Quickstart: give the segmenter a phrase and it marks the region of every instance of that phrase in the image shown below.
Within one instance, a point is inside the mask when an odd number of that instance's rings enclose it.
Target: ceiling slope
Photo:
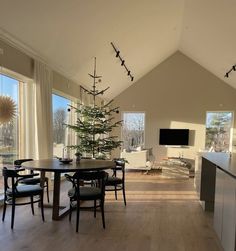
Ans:
[[[125,63],[130,70],[136,81],[172,54],[178,49],[182,27],[182,22],[184,6],[184,0],[172,1],[174,0],[155,0],[139,1],[133,0],[127,1],[123,0],[117,1],[96,0],[92,1],[72,0],[63,1],[53,0],[47,0],[35,1],[29,0],[13,1],[1,0],[0,17],[0,28],[10,37],[15,38],[15,41],[19,41],[35,55],[43,60],[54,69],[56,69],[72,80],[83,85],[90,85],[91,81],[88,76],[88,73],[93,71],[93,58],[97,56],[97,70],[98,74],[103,76],[103,80],[101,84],[101,88],[110,86],[110,90],[106,92],[106,98],[110,99],[117,95],[132,84],[124,68],[120,66],[120,61],[115,57],[115,53],[111,46],[110,42],[113,42],[121,52],[121,56],[125,59]]]
[[[212,73],[236,89],[236,72],[232,72],[228,78],[224,77],[226,72],[236,63],[236,35],[235,31],[236,17],[235,13],[236,11],[236,1],[232,0],[186,0],[183,21],[183,29],[181,37],[179,50],[198,63]]]

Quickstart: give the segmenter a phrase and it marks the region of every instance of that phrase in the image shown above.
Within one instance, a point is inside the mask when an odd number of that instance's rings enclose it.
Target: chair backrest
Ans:
[[[113,176],[115,176],[116,178],[117,172],[118,171],[122,171],[122,180],[126,179],[125,178],[125,161],[121,160],[114,160],[114,161],[116,164],[116,166],[112,168],[113,172]]]
[[[7,178],[14,177],[18,177],[18,174],[16,170],[12,169],[8,169],[5,167],[3,167],[2,171],[2,175],[5,179],[5,176]]]
[[[21,167],[22,163],[29,161],[33,161],[33,159],[19,159],[14,161],[14,166],[19,167]]]
[[[33,159],[19,159],[14,161],[14,165],[16,168],[20,168],[22,165],[22,163],[29,161],[33,161]],[[32,170],[30,170],[30,173],[32,174],[35,172]]]
[[[77,172],[72,176],[75,178],[75,179],[87,181],[92,180],[101,180],[105,178],[106,176],[106,172],[104,171],[79,171]]]
[[[77,171],[72,177],[68,175],[65,175],[68,181],[72,182],[73,186],[77,191],[79,195],[80,193],[80,185],[81,185],[83,181],[94,181],[101,190],[101,192],[104,196],[105,192],[105,179],[106,179],[108,174],[104,171]]]
[[[12,188],[12,191],[14,194],[17,183],[17,180],[19,176],[16,170],[8,169],[5,167],[3,167],[2,171],[2,175],[4,178],[4,191],[5,193],[8,188]],[[11,187],[9,184],[8,179],[11,179]]]

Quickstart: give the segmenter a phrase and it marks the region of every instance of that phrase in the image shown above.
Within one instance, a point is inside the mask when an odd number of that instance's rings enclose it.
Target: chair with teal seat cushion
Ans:
[[[123,198],[125,206],[126,206],[126,202],[125,185],[125,161],[123,160],[114,160],[116,164],[116,166],[112,168],[112,175],[109,175],[105,183],[105,191],[114,191],[115,193],[115,198],[117,201],[117,191],[122,190],[123,194]]]
[[[73,208],[76,207],[76,213],[77,211],[76,220],[76,232],[78,232],[79,226],[80,209],[85,208],[89,207],[81,207],[80,201],[94,201],[93,207],[94,213],[94,217],[96,217],[96,208],[100,206],[101,210],[103,227],[105,230],[105,217],[104,212],[105,190],[105,180],[107,177],[107,173],[104,171],[95,171],[87,172],[79,171],[72,176],[65,174],[66,179],[72,183],[72,188],[68,191],[68,195],[70,199],[70,209],[69,218],[70,222]],[[88,186],[82,185],[86,181],[91,181],[92,185]],[[97,205],[97,201],[100,203]]]
[[[33,185],[40,184],[41,180],[41,178],[39,177],[33,177],[31,178],[26,178],[22,180],[21,181],[22,184],[29,185]],[[14,165],[16,168],[20,168],[22,164],[23,163],[29,161],[33,161],[33,159],[19,159],[14,161]],[[44,187],[46,188],[47,196],[48,204],[49,202],[49,182],[48,177],[45,177],[44,183],[45,181]],[[31,174],[34,174],[33,170],[31,170]],[[39,174],[35,175],[33,176],[38,176]]]
[[[11,226],[12,230],[14,226],[15,210],[15,206],[22,205],[31,204],[32,215],[33,214],[34,216],[34,203],[35,203],[39,202],[41,207],[41,213],[43,221],[44,221],[43,195],[44,192],[42,187],[38,184],[34,185],[24,185],[19,183],[24,180],[26,178],[31,178],[33,174],[23,175],[21,175],[17,172],[20,170],[14,169],[9,169],[5,167],[4,167],[2,171],[2,173],[4,180],[4,200],[2,220],[3,221],[5,220],[5,216],[7,207],[7,205],[11,205],[12,207],[11,222]],[[25,201],[26,200],[20,200],[23,198],[27,198],[28,196],[29,200]]]

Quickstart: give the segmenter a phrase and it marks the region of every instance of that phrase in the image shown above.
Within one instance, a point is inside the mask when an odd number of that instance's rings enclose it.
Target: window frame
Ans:
[[[232,152],[233,146],[233,138],[234,122],[234,111],[232,110],[209,110],[211,111],[206,111],[205,120],[205,149],[206,147],[206,136],[207,130],[206,132],[207,128],[207,114],[210,113],[231,113],[232,115],[230,130],[230,134],[229,147],[228,151],[231,152]]]
[[[127,113],[134,113],[132,114],[139,113],[144,114],[144,123],[143,138],[143,146],[140,147],[145,147],[146,135],[146,112],[144,111],[122,111],[121,113],[123,124],[122,122],[121,131],[121,139],[124,143],[123,134],[124,118],[124,114]],[[121,149],[124,150],[125,148],[124,149],[124,145],[123,143]]]
[[[70,101],[73,106],[73,102],[74,104],[78,103],[78,100],[75,98],[67,94],[62,92],[55,89],[52,89],[52,121],[53,121],[53,95],[56,95],[66,99],[70,100]],[[73,157],[74,150],[69,150],[71,151],[67,154],[71,157]],[[75,142],[70,142],[73,144],[77,142],[77,138],[74,134],[75,138]],[[66,142],[68,139],[66,140],[65,138],[65,143],[64,147],[66,146]],[[76,119],[76,117],[72,118],[75,119]],[[52,122],[52,126],[53,126],[53,122]],[[72,136],[74,135],[70,136],[70,137],[74,137]],[[76,114],[73,115],[76,116]],[[53,131],[53,128],[52,129]],[[73,135],[73,132],[72,133]],[[53,143],[54,145],[54,142]]]

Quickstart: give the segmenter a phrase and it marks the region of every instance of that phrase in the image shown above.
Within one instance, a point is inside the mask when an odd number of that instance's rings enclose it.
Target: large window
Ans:
[[[206,150],[216,152],[227,152],[231,151],[232,143],[232,138],[233,116],[233,112],[229,112],[225,111],[226,112],[207,112],[206,119],[206,142],[205,144]]]
[[[69,157],[70,154],[69,151],[64,147],[73,144],[72,136],[70,131],[69,130],[65,125],[66,124],[70,124],[72,113],[68,111],[68,105],[69,105],[73,104],[71,100],[61,96],[55,94],[54,93],[52,97],[53,111],[53,155],[59,157]]]
[[[14,159],[18,158],[18,138],[19,134],[18,123],[18,115],[17,115],[12,120],[12,121],[2,124],[0,124],[0,166],[3,166],[3,164],[12,164],[14,160]],[[19,102],[18,94],[19,92],[19,82],[16,80],[12,78],[0,74],[0,95],[8,96],[12,98],[14,101],[18,109]],[[3,192],[3,178],[1,172],[0,175],[0,198]],[[19,114],[17,109],[17,113],[15,114]]]
[[[13,119],[12,121],[5,123],[0,125],[0,164],[12,164],[14,159],[16,159],[18,155],[18,116],[16,115]],[[11,97],[14,101],[18,109],[18,98],[19,82],[16,80],[6,76],[2,75],[0,75],[0,95],[5,95]]]
[[[123,148],[127,150],[132,150],[135,148],[144,146],[144,140],[145,120],[145,113],[139,112],[124,112],[123,115],[122,137],[123,143]]]

